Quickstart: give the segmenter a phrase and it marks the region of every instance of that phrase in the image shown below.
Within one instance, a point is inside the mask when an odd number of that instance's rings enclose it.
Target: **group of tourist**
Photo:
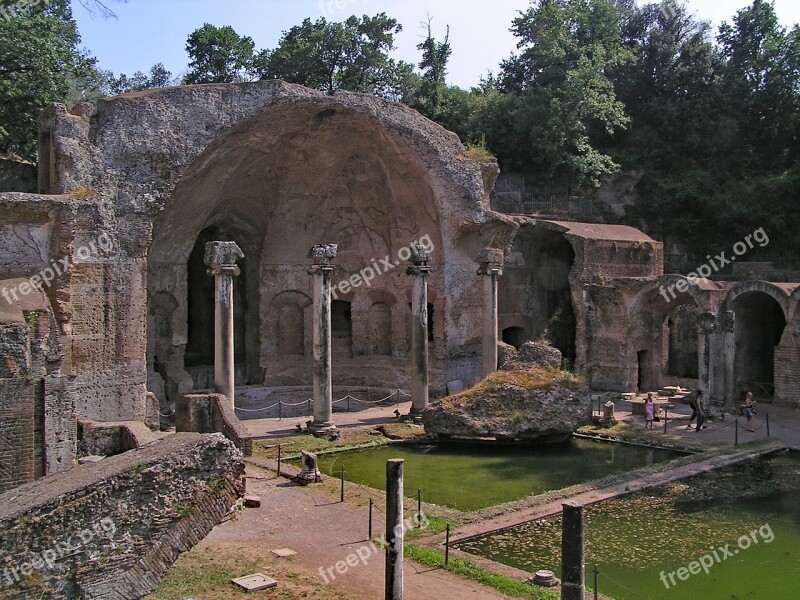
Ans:
[[[697,390],[691,401],[690,406],[693,410],[686,428],[690,430],[695,419],[697,419],[696,426],[696,432],[709,427],[705,425],[706,415],[706,411],[703,398],[704,394],[702,390]],[[654,429],[655,411],[655,398],[653,392],[648,392],[645,401],[645,407],[646,429]],[[747,420],[746,431],[754,432],[753,419],[755,412],[753,397],[752,392],[747,392],[745,398],[744,410]]]

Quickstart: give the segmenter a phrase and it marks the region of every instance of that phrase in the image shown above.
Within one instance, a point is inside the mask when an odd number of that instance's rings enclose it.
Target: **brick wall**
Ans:
[[[244,494],[244,465],[241,453],[224,436],[182,433],[169,436],[145,447],[73,469],[68,472],[41,479],[0,495],[0,596],[7,599],[47,598],[51,599],[82,598],[137,599],[153,591],[177,557],[203,539],[226,515],[235,501]]]

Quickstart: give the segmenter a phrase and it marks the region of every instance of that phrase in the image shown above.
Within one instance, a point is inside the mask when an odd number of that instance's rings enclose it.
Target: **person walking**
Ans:
[[[697,419],[696,431],[699,432],[703,427],[704,429],[705,416],[703,412],[702,402],[702,398],[703,394],[702,390],[697,390],[693,403],[693,417],[696,413]],[[691,425],[691,418],[690,423]]]
[[[750,432],[754,432],[755,430],[753,426],[753,417],[756,413],[755,412],[754,405],[753,396],[751,392],[747,392],[745,399],[744,410],[745,408],[745,415],[747,419],[746,426],[746,430]]]

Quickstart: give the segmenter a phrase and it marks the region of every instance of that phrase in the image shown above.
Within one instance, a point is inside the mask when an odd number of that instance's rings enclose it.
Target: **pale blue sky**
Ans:
[[[447,82],[464,87],[475,85],[488,70],[497,71],[499,62],[514,50],[516,41],[509,31],[512,19],[529,5],[528,0],[164,0],[129,0],[125,4],[109,0],[109,4],[117,15],[117,19],[106,20],[89,14],[74,1],[74,12],[85,46],[99,61],[100,68],[130,75],[137,70],[147,71],[151,65],[161,61],[175,75],[182,75],[187,69],[186,39],[191,32],[207,22],[217,26],[230,25],[240,34],[252,36],[258,49],[275,47],[282,32],[308,17],[314,20],[322,16],[329,20],[342,21],[352,14],[376,14],[384,11],[403,25],[403,31],[397,36],[394,57],[414,63],[419,62],[419,52],[416,48],[424,33],[421,24],[430,13],[435,37],[442,38],[449,23],[451,32],[450,39],[453,49]],[[689,9],[702,19],[711,21],[717,27],[723,20],[730,21],[735,12],[748,4],[748,0],[688,0]],[[782,23],[787,26],[800,21],[800,2],[796,0],[775,0],[776,11]]]

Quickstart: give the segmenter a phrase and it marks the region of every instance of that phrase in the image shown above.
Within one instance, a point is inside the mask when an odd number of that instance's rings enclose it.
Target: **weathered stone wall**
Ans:
[[[67,390],[61,372],[62,353],[56,324],[47,298],[43,292],[33,287],[26,295],[19,292],[15,301],[13,294],[30,282],[26,279],[0,280],[0,288],[12,301],[0,297],[0,353],[3,358],[0,364],[0,492],[44,475],[65,470],[74,464],[76,440],[74,398]]]
[[[0,587],[4,598],[99,598],[134,599],[152,592],[178,555],[200,541],[226,514],[244,491],[244,466],[240,452],[221,435],[175,434],[153,444],[23,486],[0,496]]]
[[[252,437],[236,415],[225,395],[213,393],[206,394],[188,394],[180,397],[176,403],[175,414],[176,432],[220,433],[230,440],[243,452],[244,456],[252,456]]]

